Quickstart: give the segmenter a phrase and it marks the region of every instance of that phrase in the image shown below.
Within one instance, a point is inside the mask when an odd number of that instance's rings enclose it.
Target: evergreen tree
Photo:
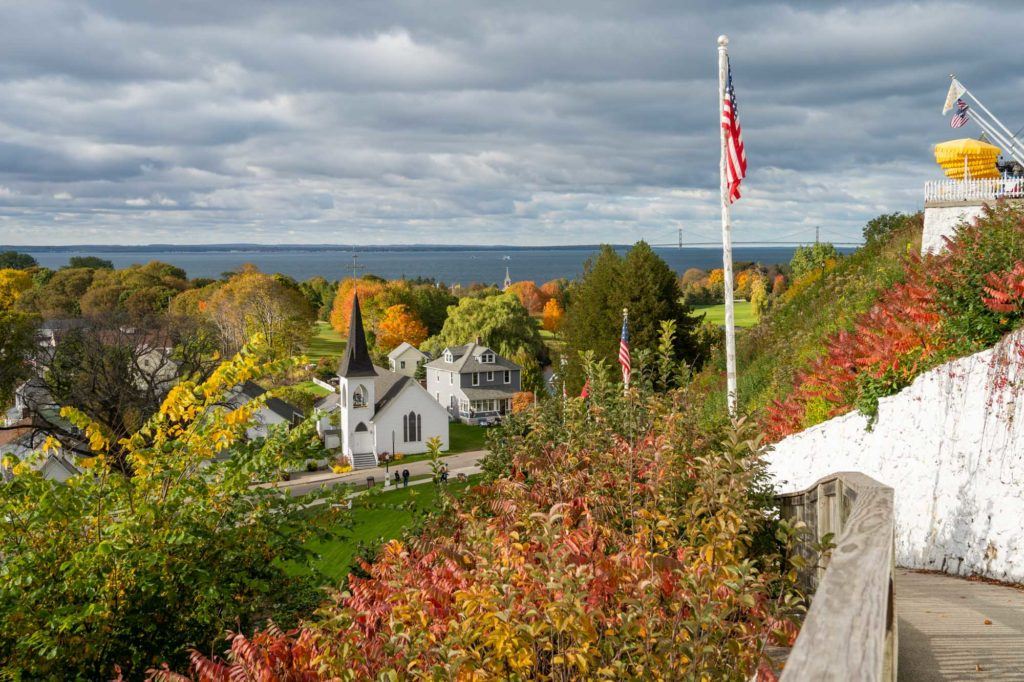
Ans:
[[[653,352],[658,348],[661,321],[674,321],[676,326],[675,349],[677,358],[690,362],[697,359],[697,350],[693,335],[697,322],[690,308],[681,302],[682,295],[675,272],[642,240],[623,259],[609,246],[603,246],[597,256],[586,262],[583,277],[575,283],[570,292],[570,303],[566,313],[562,334],[565,344],[566,374],[570,390],[577,391],[583,382],[580,352],[593,351],[596,359],[603,359],[611,366],[616,366],[623,308],[629,309],[631,347],[636,355],[642,351]]]

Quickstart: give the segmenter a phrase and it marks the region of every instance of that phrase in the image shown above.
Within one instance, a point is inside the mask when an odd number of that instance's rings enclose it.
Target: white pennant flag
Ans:
[[[955,78],[953,78],[946,98],[942,112],[943,115],[947,114],[955,106],[958,99],[966,92],[966,88]]]

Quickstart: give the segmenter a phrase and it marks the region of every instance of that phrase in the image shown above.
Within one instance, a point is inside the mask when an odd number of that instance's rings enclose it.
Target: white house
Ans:
[[[449,448],[449,426],[447,412],[413,378],[374,365],[368,351],[358,298],[353,297],[347,346],[339,368],[338,426],[342,454],[357,468],[376,466],[382,453],[416,454],[427,451],[426,442],[433,437],[440,438],[443,450]]]
[[[419,367],[424,363],[429,360],[429,356],[412,345],[407,342],[403,342],[389,353],[388,357],[391,371],[410,377],[414,378]]]

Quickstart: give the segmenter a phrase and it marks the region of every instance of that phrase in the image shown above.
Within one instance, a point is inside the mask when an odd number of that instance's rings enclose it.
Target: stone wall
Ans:
[[[984,204],[980,202],[973,204],[966,204],[962,202],[944,203],[926,204],[925,209],[921,251],[922,255],[941,251],[944,247],[944,237],[953,238],[959,225],[964,222],[972,221],[981,215],[984,209]]]
[[[784,439],[767,455],[769,467],[782,492],[804,489],[829,472],[859,471],[895,488],[897,564],[906,567],[938,570],[961,575],[979,574],[1002,580],[1024,582],[1024,399],[1016,399],[1024,387],[1024,331],[1013,333],[992,349],[954,361],[924,374],[899,394],[880,400],[877,421],[870,431],[865,417],[857,412],[841,416]]]

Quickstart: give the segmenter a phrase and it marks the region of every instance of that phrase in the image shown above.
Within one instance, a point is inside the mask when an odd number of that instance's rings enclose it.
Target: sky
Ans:
[[[562,0],[558,2],[262,0],[75,0],[0,0],[0,244],[296,243],[383,244],[566,244],[674,242],[680,227],[688,244],[719,239],[717,35],[728,32],[736,92],[749,162],[742,198],[733,209],[735,240],[811,239],[818,225],[824,240],[856,241],[866,220],[883,212],[920,210],[924,181],[942,178],[930,152],[934,142],[981,134],[975,123],[954,132],[940,113],[952,71],[1013,129],[1024,124],[1024,91],[1017,67],[1024,5],[1014,2],[727,2]]]

